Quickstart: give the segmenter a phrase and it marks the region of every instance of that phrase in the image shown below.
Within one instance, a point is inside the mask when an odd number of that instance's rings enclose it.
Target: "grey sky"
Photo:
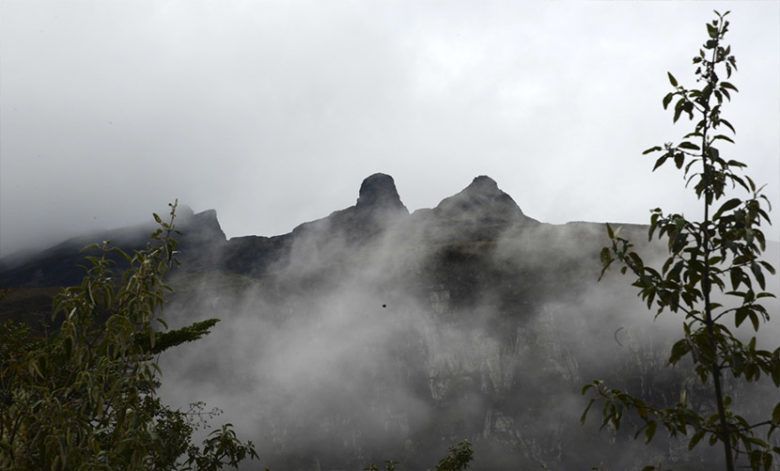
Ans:
[[[690,126],[674,126],[659,102],[668,88],[667,69],[690,85],[690,59],[702,41],[712,9],[733,10],[731,42],[740,69],[733,81],[742,90],[723,114],[737,126],[737,144],[730,156],[746,161],[775,204],[780,201],[780,2],[413,2],[68,1],[0,0],[0,254],[8,253],[90,230],[138,223],[176,197],[197,211],[215,207],[227,236],[284,234],[299,223],[353,204],[362,178],[379,170],[392,175],[409,210],[432,206],[466,186],[476,174],[489,174],[532,218],[557,223],[573,220],[647,222],[648,210],[657,206],[694,215],[700,207],[672,168],[651,174],[652,160],[639,154],[649,146],[680,138]]]

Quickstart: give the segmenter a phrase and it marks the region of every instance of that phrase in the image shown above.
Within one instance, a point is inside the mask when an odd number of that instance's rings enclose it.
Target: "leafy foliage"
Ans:
[[[440,460],[436,467],[436,471],[463,471],[468,469],[473,457],[473,450],[469,441],[468,440],[464,440],[450,448],[447,455]]]
[[[54,300],[54,316],[62,318],[60,330],[40,337],[21,324],[9,322],[0,327],[0,464],[3,469],[37,470],[41,469],[214,470],[227,465],[235,467],[244,459],[257,457],[253,444],[240,442],[229,423],[210,433],[200,447],[192,443],[192,435],[215,411],[204,413],[202,403],[192,404],[189,411],[174,410],[163,404],[157,395],[160,373],[156,355],[169,348],[202,337],[217,323],[216,319],[197,322],[182,329],[163,331],[157,329],[167,327],[159,316],[168,287],[163,278],[175,263],[176,246],[174,222],[176,206],[174,202],[167,222],[154,215],[160,228],[154,232],[147,247],[130,255],[103,242],[101,256],[87,257],[91,265],[79,286],[63,289]],[[120,254],[130,268],[118,274],[108,254]]]
[[[468,469],[473,457],[473,449],[471,444],[467,439],[449,447],[447,455],[440,459],[434,471],[464,471]],[[384,471],[396,471],[398,462],[393,460],[385,461]],[[362,469],[365,471],[380,471],[380,469],[376,464],[372,464]]]
[[[752,469],[770,469],[780,448],[772,445],[772,435],[780,426],[780,402],[763,420],[752,423],[734,411],[732,397],[724,391],[723,380],[726,373],[743,382],[755,382],[765,376],[780,388],[780,347],[772,351],[759,348],[756,335],[744,342],[728,325],[738,329],[746,320],[756,333],[770,317],[761,301],[774,295],[766,290],[766,273],[776,273],[773,266],[760,258],[767,244],[760,225],[769,222],[769,201],[752,179],[743,173],[745,163],[725,157],[719,146],[734,142],[735,128],[722,115],[722,107],[738,89],[727,80],[737,68],[730,46],[722,44],[729,27],[728,13],[716,13],[716,18],[706,25],[708,38],[693,60],[698,88],[686,88],[669,72],[668,79],[673,88],[661,101],[665,109],[672,105],[674,122],[684,114],[695,123],[693,131],[686,134],[681,142],[651,147],[644,154],[661,153],[654,164],[654,170],[671,161],[681,170],[698,198],[703,201],[703,220],[693,221],[680,214],[666,214],[658,208],[652,211],[648,238],[666,239],[669,256],[659,270],[646,265],[629,241],[608,225],[607,230],[612,244],[601,251],[602,275],[616,261],[622,264],[621,272],[635,275],[634,285],[648,308],[657,307],[656,316],[668,310],[684,317],[683,337],[673,344],[669,358],[670,366],[689,359],[700,382],[711,386],[714,405],[706,412],[689,405],[686,393],[673,407],[658,407],[597,380],[585,386],[582,393],[593,396],[583,415],[583,422],[595,401],[602,402],[602,427],[619,428],[625,412],[634,411],[644,425],[638,433],[650,442],[660,425],[673,436],[688,436],[690,450],[706,438],[710,444],[722,443],[727,470],[733,470],[737,461],[744,457]],[[727,190],[743,190],[749,195],[745,199],[727,196]]]

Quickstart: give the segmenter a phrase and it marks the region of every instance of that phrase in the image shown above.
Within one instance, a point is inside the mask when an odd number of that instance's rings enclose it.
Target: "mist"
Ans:
[[[452,444],[467,437],[475,446],[474,469],[511,469],[546,466],[550,469],[640,469],[646,464],[670,463],[701,468],[715,459],[705,451],[687,453],[687,442],[658,438],[650,447],[632,439],[631,419],[623,431],[598,431],[598,410],[583,427],[578,422],[587,402],[580,394],[581,386],[597,378],[671,406],[685,389],[696,401],[708,401],[685,365],[666,367],[669,348],[681,333],[682,317],[670,313],[654,318],[637,297],[627,278],[611,271],[599,284],[598,249],[607,241],[603,225],[580,223],[561,225],[520,222],[462,238],[466,227],[486,226],[484,210],[475,220],[468,211],[460,212],[456,223],[442,224],[425,209],[405,218],[381,220],[382,229],[366,241],[339,230],[332,217],[303,226],[288,255],[279,259],[258,279],[226,273],[184,274],[172,284],[180,290],[164,315],[177,326],[210,316],[222,318],[212,334],[163,358],[163,396],[177,406],[201,399],[225,412],[220,419],[235,424],[239,433],[257,443],[262,465],[277,469],[357,469],[389,459],[399,460],[404,469],[429,469]],[[664,247],[646,242],[646,229],[628,224],[625,229],[649,262],[659,266]],[[769,402],[760,397],[767,392],[760,386],[737,393],[752,412]],[[779,332],[776,322],[761,332],[771,339]]]
[[[724,9],[723,2],[512,2],[384,3],[340,2],[336,5],[307,1],[261,2],[135,1],[131,2],[28,0],[0,2],[0,257],[24,249],[39,249],[78,234],[147,221],[150,213],[177,198],[198,210],[216,208],[227,236],[285,234],[302,221],[311,220],[351,203],[355,182],[379,170],[396,176],[409,209],[431,207],[477,174],[492,175],[534,218],[553,223],[581,220],[644,223],[649,207],[697,215],[700,206],[684,189],[681,177],[669,169],[650,174],[651,160],[639,156],[643,149],[684,135],[659,105],[668,88],[667,69],[681,79],[692,76],[690,58],[699,47],[713,9]],[[780,201],[780,88],[780,3],[744,0],[733,7],[731,41],[740,66],[733,82],[741,91],[723,113],[738,128],[737,146],[727,152],[763,178],[771,201]],[[775,228],[769,238],[780,240]]]
[[[208,337],[162,356],[164,399],[177,406],[204,400],[258,446],[262,463],[276,470],[353,469],[395,458],[406,469],[430,469],[452,444],[467,437],[476,447],[474,469],[637,469],[660,462],[704,470],[715,459],[706,447],[690,454],[685,443],[659,437],[650,447],[633,440],[630,420],[624,430],[599,429],[596,415],[581,427],[582,386],[595,378],[669,405],[684,392],[703,404],[707,396],[684,365],[666,367],[670,343],[679,336],[683,319],[668,312],[655,318],[616,269],[599,282],[599,251],[607,242],[602,224],[569,221],[611,221],[621,225],[646,258],[660,265],[664,247],[646,241],[647,209],[657,207],[695,219],[703,207],[672,168],[651,172],[652,161],[639,155],[646,148],[686,134],[660,109],[669,70],[690,85],[691,58],[701,43],[712,8],[725,9],[722,2],[448,2],[242,2],[152,1],[122,2],[0,1],[0,282],[12,288],[64,286],[72,278],[82,245],[107,238],[139,248],[147,228],[113,229],[143,222],[176,198],[194,208],[195,224],[183,224],[182,265],[170,278],[175,292],[163,315],[175,327],[213,316],[222,320]],[[757,1],[734,4],[730,40],[740,65],[733,82],[741,91],[723,111],[738,130],[736,147],[723,146],[722,155],[745,162],[772,202],[780,201],[780,3]],[[380,170],[395,175],[405,203],[394,193],[322,217],[354,202],[355,182]],[[747,389],[726,383],[746,415],[759,414],[777,391],[760,385]],[[507,194],[495,193],[491,179],[476,178],[471,193],[445,199],[476,175],[492,175]],[[761,329],[760,344],[776,343],[780,330],[776,320]],[[771,242],[767,258],[780,268],[778,242]],[[780,241],[780,227],[767,228],[768,240]],[[780,292],[778,277],[769,277],[769,291]]]

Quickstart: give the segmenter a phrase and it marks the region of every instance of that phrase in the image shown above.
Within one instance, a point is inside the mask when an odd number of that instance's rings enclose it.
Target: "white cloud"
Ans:
[[[648,208],[657,206],[694,213],[700,205],[681,188],[681,178],[671,170],[650,174],[651,161],[638,155],[645,147],[681,136],[686,126],[671,127],[671,117],[660,109],[668,69],[681,78],[691,76],[690,58],[703,38],[704,23],[721,3],[631,2],[346,3],[296,2],[129,2],[3,2],[0,17],[0,253],[90,229],[146,220],[150,212],[177,196],[197,209],[216,208],[228,235],[285,233],[298,224],[354,203],[361,178],[380,170],[392,174],[409,209],[429,207],[465,186],[476,174],[489,174],[532,216],[552,223],[578,219],[645,222]],[[769,184],[770,199],[780,202],[780,89],[780,5],[772,2],[744,2],[734,5],[732,43],[741,68],[734,81],[742,89],[728,112],[739,131],[735,155],[749,162],[753,174]]]

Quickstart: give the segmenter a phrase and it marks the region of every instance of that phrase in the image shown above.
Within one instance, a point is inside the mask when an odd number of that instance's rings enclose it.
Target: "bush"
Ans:
[[[213,412],[203,413],[203,403],[192,404],[188,411],[174,410],[162,403],[157,394],[160,383],[159,354],[172,347],[202,337],[217,323],[216,319],[205,320],[177,330],[169,330],[160,315],[166,293],[170,291],[164,277],[176,263],[175,218],[176,203],[172,203],[168,222],[154,215],[160,228],[153,233],[146,248],[129,255],[105,242],[97,247],[102,255],[87,257],[90,265],[80,285],[63,289],[55,298],[54,315],[62,324],[55,333],[41,335],[18,323],[6,322],[0,329],[0,466],[4,469],[35,470],[101,470],[213,470],[228,466],[236,467],[244,459],[257,457],[253,443],[240,441],[229,423],[213,431],[200,446],[193,444],[192,435]],[[130,265],[120,274],[110,259],[109,254],[118,254]]]

